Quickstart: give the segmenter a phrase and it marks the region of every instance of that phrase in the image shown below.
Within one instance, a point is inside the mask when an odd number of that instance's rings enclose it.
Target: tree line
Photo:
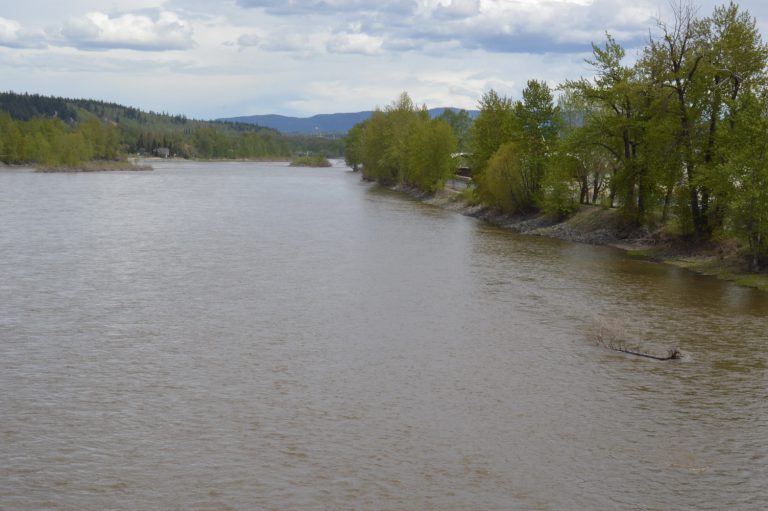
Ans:
[[[116,124],[102,123],[98,119],[92,118],[73,127],[68,126],[59,118],[33,117],[27,121],[14,121],[7,112],[0,112],[0,161],[7,163],[23,163],[32,162],[46,166],[75,166],[87,161],[96,160],[116,160],[120,152],[120,133]]]
[[[62,98],[4,92],[0,96],[0,161],[7,163],[38,164],[52,166],[76,166],[88,160],[111,160],[130,154],[153,155],[158,148],[167,148],[170,154],[178,157],[211,159],[248,158],[252,159],[285,158],[298,153],[311,153],[330,157],[343,155],[343,141],[330,138],[283,134],[273,129],[247,124],[227,122],[193,120],[181,115],[147,112],[113,103],[91,100]]]
[[[403,94],[384,110],[376,109],[370,118],[356,125],[348,132],[345,143],[345,159],[356,171],[361,165],[363,177],[386,185],[403,184],[432,192],[439,190],[456,171],[451,155],[457,150],[457,135],[447,119],[452,114],[445,114],[435,119],[431,119],[426,107],[417,108],[407,93]]]
[[[697,244],[735,236],[744,243],[753,271],[768,265],[768,48],[762,41],[755,19],[732,2],[715,8],[709,16],[699,18],[691,4],[676,3],[672,21],[660,21],[633,65],[626,64],[625,51],[609,33],[602,44],[593,44],[593,55],[588,61],[595,73],[592,79],[566,80],[553,91],[544,81],[529,80],[517,102],[490,89],[479,101],[480,113],[468,131],[466,143],[472,158],[474,200],[509,213],[539,211],[565,218],[585,203],[618,208],[626,221],[637,226],[662,227],[670,234]],[[428,121],[403,98],[352,130],[347,141],[347,159],[352,164],[362,164],[364,176],[385,183],[404,182],[430,190],[439,189],[450,174],[449,153],[454,150],[456,136],[436,131],[440,121]],[[432,138],[416,131],[416,125],[429,126]],[[429,167],[428,171],[411,162],[421,161]],[[439,135],[444,146],[434,142]]]

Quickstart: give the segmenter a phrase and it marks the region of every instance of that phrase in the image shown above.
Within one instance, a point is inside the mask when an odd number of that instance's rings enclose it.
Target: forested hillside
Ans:
[[[275,130],[254,125],[226,122],[193,120],[181,115],[143,111],[118,104],[86,99],[72,99],[6,92],[0,94],[0,161],[7,163],[43,163],[49,165],[73,165],[89,159],[111,159],[123,154],[154,154],[158,148],[167,148],[170,155],[188,158],[284,158],[297,153],[311,153],[338,157],[344,150],[340,140],[311,136],[291,136],[281,134]]]

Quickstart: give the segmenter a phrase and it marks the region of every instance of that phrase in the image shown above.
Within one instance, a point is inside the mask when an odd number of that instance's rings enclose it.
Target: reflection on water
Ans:
[[[631,259],[614,250],[515,235],[365,184],[344,169],[295,169],[282,165],[166,163],[152,173],[45,175],[14,171],[0,173],[0,481],[0,509],[438,509],[442,510],[533,509],[762,509],[768,501],[768,381],[766,369],[767,295],[662,265]],[[604,319],[620,323],[626,334],[651,352],[678,345],[687,355],[685,361],[655,362],[600,349],[589,342],[590,334]]]

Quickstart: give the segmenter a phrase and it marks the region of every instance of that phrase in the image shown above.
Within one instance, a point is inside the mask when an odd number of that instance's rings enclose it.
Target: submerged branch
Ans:
[[[674,360],[682,358],[682,352],[677,348],[668,348],[666,356],[661,356],[648,353],[626,347],[619,339],[620,334],[616,325],[601,325],[593,337],[596,344],[611,350],[631,355],[658,360]]]

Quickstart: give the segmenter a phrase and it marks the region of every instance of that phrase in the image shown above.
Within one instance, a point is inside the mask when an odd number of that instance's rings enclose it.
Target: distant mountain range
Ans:
[[[256,115],[217,119],[219,121],[252,124],[275,129],[284,133],[307,134],[344,134],[355,125],[371,117],[374,111],[362,111],[364,112],[321,114],[306,118],[292,117],[272,114],[264,115]],[[442,114],[447,108],[435,108],[428,110],[432,118],[436,117]],[[469,113],[472,118],[476,117],[479,111],[470,109]],[[449,108],[455,111],[460,110],[455,108]]]

